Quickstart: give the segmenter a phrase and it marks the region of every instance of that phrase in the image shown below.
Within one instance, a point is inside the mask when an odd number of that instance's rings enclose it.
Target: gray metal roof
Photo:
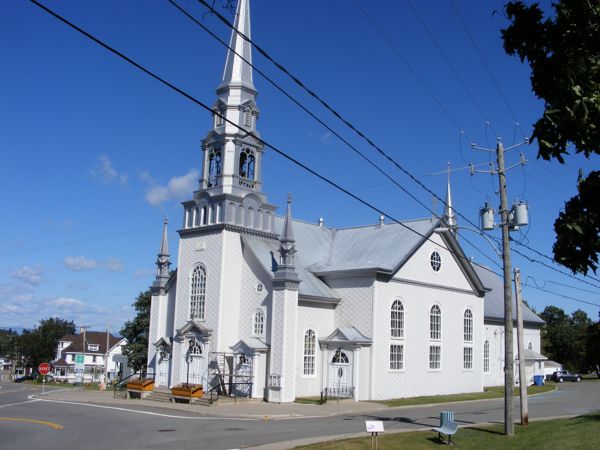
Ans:
[[[319,341],[326,343],[328,342],[335,343],[339,342],[363,344],[368,344],[372,342],[371,339],[365,336],[359,331],[354,327],[339,327],[335,331],[325,338]]]
[[[485,293],[484,304],[484,317],[487,319],[495,319],[504,320],[504,287],[503,280],[495,274],[480,266],[473,264],[474,269],[486,288],[491,290]],[[539,317],[529,308],[523,303],[523,321],[542,325],[545,322]],[[516,308],[513,306],[513,320],[516,320]]]
[[[439,220],[421,219],[422,220],[407,221],[400,224],[395,223],[381,225],[377,224],[359,227],[335,229],[330,227],[294,220],[293,224],[297,251],[302,257],[307,269],[320,275],[347,270],[374,270],[392,272],[407,258],[423,239],[421,235],[428,235],[437,224]],[[275,216],[275,231],[283,228],[283,217]]]
[[[332,299],[339,299],[338,295],[323,282],[305,268],[307,264],[304,259],[310,254],[309,248],[304,252],[300,251],[296,254],[295,259],[296,271],[301,281],[299,288],[299,295]],[[242,235],[242,241],[254,255],[264,268],[268,274],[272,277],[277,264],[279,245],[279,241],[270,240],[250,235]],[[298,242],[296,242],[296,248],[298,248]]]

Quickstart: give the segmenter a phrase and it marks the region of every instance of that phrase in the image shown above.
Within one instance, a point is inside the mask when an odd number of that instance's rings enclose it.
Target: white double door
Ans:
[[[207,358],[203,355],[191,355],[191,357],[183,357],[181,360],[181,364],[180,379],[181,383],[199,384],[203,384],[206,389],[207,383],[207,371],[208,367]]]

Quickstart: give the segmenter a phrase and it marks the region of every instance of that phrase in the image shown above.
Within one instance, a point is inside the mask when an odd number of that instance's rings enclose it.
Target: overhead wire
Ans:
[[[209,29],[173,0],[167,0],[168,2],[205,31],[212,37],[239,57],[255,71],[292,102],[308,114],[354,152],[367,162],[371,166],[394,184],[404,192],[411,198],[426,209],[430,209],[426,205],[413,194],[404,187],[389,174],[381,168],[372,160],[327,124],[298,100],[286,91],[263,71],[235,50],[226,42]]]
[[[450,59],[418,12],[411,0],[406,1],[409,6],[442,56],[444,60],[467,94],[469,98],[477,110],[484,121],[488,123],[493,132],[498,136],[491,123],[488,116],[486,115],[469,88],[452,63]]]
[[[196,104],[210,113],[215,113],[210,107],[186,92],[152,72],[125,55],[84,30],[61,16],[36,0],[30,0],[31,2],[45,11],[49,14],[85,36],[94,42],[137,68],[148,75]],[[246,133],[253,137],[266,146],[270,148],[278,154],[321,180],[339,190],[362,204],[375,211],[380,213],[412,232],[427,240],[439,245],[438,243],[433,241],[427,236],[409,227],[392,216],[353,193],[284,152],[284,151],[273,145],[251,132]],[[224,117],[219,114],[222,119],[241,130],[243,128]],[[499,276],[496,272],[484,266],[474,263],[473,264]],[[463,259],[468,259],[463,255],[457,254],[450,249],[446,248],[452,254]]]
[[[365,206],[383,215],[409,231],[416,234],[425,240],[433,243],[439,246],[439,243],[434,241],[429,237],[412,228],[355,194],[291,156],[279,148],[254,133],[243,128],[219,113],[217,113],[221,119],[252,137],[265,146],[271,149],[276,153],[319,179],[344,193]],[[34,4],[55,18],[86,37],[98,45],[132,65],[157,81],[191,101],[213,115],[214,112],[211,107],[148,69],[80,27],[41,3],[37,0],[29,0]],[[459,254],[450,249],[445,247],[446,250],[458,258],[469,261],[469,258],[464,255]],[[484,266],[479,266],[486,270],[495,273],[490,269]]]

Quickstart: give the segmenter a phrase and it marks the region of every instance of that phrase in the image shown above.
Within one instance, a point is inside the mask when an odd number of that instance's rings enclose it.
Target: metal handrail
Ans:
[[[135,376],[139,376],[140,379],[149,379],[149,377],[147,377],[147,372],[145,371],[138,371],[140,372],[135,372],[124,378],[121,378],[118,382],[113,385],[113,398],[116,398],[116,394],[117,390],[123,390],[124,381],[125,382]],[[155,374],[153,371],[151,379],[152,377],[153,381],[155,378]]]

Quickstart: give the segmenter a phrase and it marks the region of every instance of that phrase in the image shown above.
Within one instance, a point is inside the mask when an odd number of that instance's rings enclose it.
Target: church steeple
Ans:
[[[455,213],[452,205],[451,186],[450,177],[450,166],[448,162],[448,167],[447,188],[446,197],[445,199],[444,220],[449,228],[453,228],[456,233],[457,222]]]
[[[166,285],[170,275],[169,270],[170,263],[168,245],[168,237],[167,230],[168,218],[164,217],[163,226],[162,238],[156,263],[157,269],[156,277],[152,287],[152,291],[159,294],[164,293]]]
[[[251,35],[249,0],[239,0],[238,2],[235,21],[234,25],[235,29],[232,33],[231,37],[221,84],[217,89],[218,94],[234,88],[242,88],[246,91],[256,93],[253,83],[252,62],[252,54],[250,41]]]
[[[251,32],[250,27],[250,0],[238,0],[235,20],[221,82],[216,91],[217,99],[213,106],[213,122],[211,130],[202,142],[203,164],[199,190],[195,192],[193,201],[183,203],[186,210],[183,228],[192,228],[223,223],[273,234],[273,228],[275,205],[269,204],[262,190],[262,166],[264,146],[256,129],[256,124],[260,112],[256,104],[257,92],[253,84]]]

